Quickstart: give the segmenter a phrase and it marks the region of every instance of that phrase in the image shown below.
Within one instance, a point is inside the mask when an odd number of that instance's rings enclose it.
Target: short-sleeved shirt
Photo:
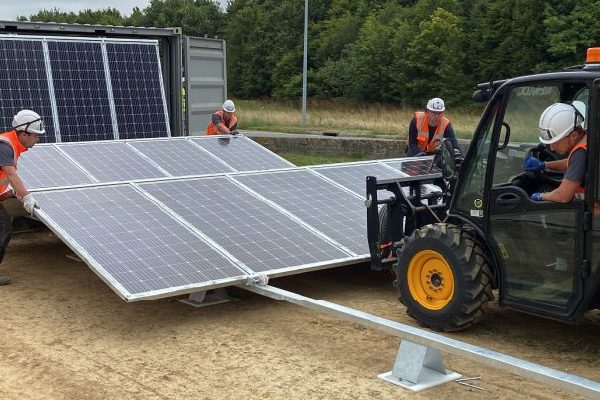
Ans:
[[[11,145],[8,143],[4,141],[0,141],[0,166],[14,165],[14,151]]]
[[[213,114],[212,115],[212,122],[216,125],[223,122],[227,127],[229,120],[224,121],[220,114],[216,113],[215,113]],[[237,120],[236,123],[231,127],[229,128],[231,132],[232,131],[237,129]]]
[[[586,151],[584,148],[580,148],[571,154],[569,164],[564,176],[566,179],[580,183],[584,183],[586,170]]]

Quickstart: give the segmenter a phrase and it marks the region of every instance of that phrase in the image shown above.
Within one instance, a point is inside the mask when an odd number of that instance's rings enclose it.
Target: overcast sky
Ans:
[[[23,16],[28,17],[36,13],[42,9],[50,9],[57,8],[62,11],[75,12],[85,9],[104,9],[109,7],[116,8],[123,14],[130,15],[134,7],[138,7],[142,9],[148,6],[150,0],[95,0],[92,2],[81,0],[27,0],[23,1],[15,0],[0,0],[0,20],[15,20],[17,16]],[[225,4],[227,0],[219,0],[220,4]]]

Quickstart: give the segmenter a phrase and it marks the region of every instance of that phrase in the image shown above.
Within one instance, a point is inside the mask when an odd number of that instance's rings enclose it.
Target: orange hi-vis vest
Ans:
[[[571,162],[571,157],[574,152],[579,149],[582,148],[587,151],[587,134],[585,134],[581,139],[573,148],[570,152],[568,158],[568,166]],[[585,191],[584,186],[580,185],[576,192],[575,197],[579,199],[583,199],[583,196]],[[583,182],[580,183],[583,184]]]
[[[422,152],[430,153],[434,151],[440,144],[443,138],[444,133],[447,127],[450,123],[449,119],[445,117],[441,117],[431,141],[429,143],[429,126],[426,112],[415,112],[415,116],[417,132],[417,143]]]
[[[236,124],[237,120],[236,116],[232,114],[228,124],[226,122],[225,124],[224,111],[225,110],[221,109],[217,111],[212,115],[216,114],[220,115],[222,119],[222,122],[226,125],[228,129],[230,129]],[[220,133],[217,128],[216,124],[213,123],[212,118],[211,120],[207,127],[206,131],[206,135],[215,135],[220,134]]]
[[[14,165],[16,169],[17,163],[18,159],[22,153],[28,150],[18,139],[16,130],[13,130],[0,134],[0,140],[1,140],[11,145],[14,153]],[[0,167],[0,197],[6,194],[9,190],[8,186],[9,184],[8,180],[4,172]]]

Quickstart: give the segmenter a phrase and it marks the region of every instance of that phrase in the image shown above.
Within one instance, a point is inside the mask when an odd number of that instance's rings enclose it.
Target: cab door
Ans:
[[[542,179],[524,174],[522,168],[527,151],[538,146],[538,120],[544,109],[553,103],[577,100],[589,105],[589,89],[582,83],[554,83],[550,84],[534,84],[505,88],[507,101],[495,137],[499,139],[492,142],[497,151],[489,157],[491,186],[487,196],[487,230],[490,242],[496,247],[499,269],[500,305],[565,321],[576,319],[575,311],[581,300],[583,254],[584,204],[583,200],[574,200],[568,203],[536,202],[530,200],[531,191],[550,191],[554,187]]]

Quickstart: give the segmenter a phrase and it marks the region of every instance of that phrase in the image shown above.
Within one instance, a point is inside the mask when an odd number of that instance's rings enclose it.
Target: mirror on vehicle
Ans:
[[[441,152],[440,160],[440,164],[442,175],[446,179],[450,178],[454,175],[456,167],[456,162],[455,157],[454,148],[451,141],[447,139],[444,139],[441,144],[440,148]]]

